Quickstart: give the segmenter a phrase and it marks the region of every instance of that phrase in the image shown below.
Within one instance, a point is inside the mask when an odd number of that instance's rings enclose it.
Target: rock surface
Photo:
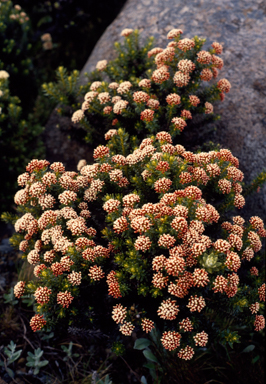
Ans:
[[[256,0],[215,0],[211,2],[206,0],[128,0],[119,15],[107,29],[100,39],[83,69],[82,73],[92,71],[99,60],[105,59],[109,60],[114,58],[113,45],[115,41],[121,41],[120,32],[125,28],[140,29],[143,40],[152,35],[155,39],[155,45],[164,48],[169,41],[166,38],[167,32],[173,28],[182,28],[185,37],[191,38],[195,35],[207,37],[206,48],[214,41],[223,42],[224,52],[221,56],[225,62],[219,78],[227,78],[232,86],[223,103],[218,103],[215,107],[215,112],[221,115],[221,120],[215,123],[216,127],[215,141],[221,143],[222,147],[230,149],[235,156],[239,158],[241,170],[245,173],[245,182],[249,182],[257,176],[259,172],[266,168],[266,110],[265,106],[266,90],[266,39],[262,36],[266,36],[266,0]],[[248,198],[245,211],[253,215],[259,215],[266,220],[266,185],[258,193]]]
[[[43,138],[46,149],[46,157],[48,161],[53,162],[62,162],[67,170],[72,171],[77,171],[77,165],[80,159],[85,159],[89,163],[93,162],[93,152],[91,147],[90,147],[84,142],[80,140],[70,139],[71,122],[71,118],[66,116],[60,116],[55,109],[50,116],[49,120],[46,124],[45,131],[43,135]]]
[[[98,61],[104,59],[110,60],[114,58],[113,43],[123,39],[119,36],[123,28],[139,29],[143,40],[152,35],[155,37],[155,46],[165,47],[169,40],[166,39],[167,32],[173,28],[182,28],[185,37],[191,38],[195,35],[207,37],[206,48],[214,41],[223,42],[224,52],[221,56],[225,62],[219,78],[227,78],[232,86],[223,103],[216,103],[215,112],[221,115],[221,120],[215,123],[216,129],[214,139],[224,148],[229,148],[235,156],[239,158],[241,170],[245,173],[245,182],[251,182],[266,165],[266,110],[265,106],[266,88],[266,54],[266,0],[215,0],[211,1],[205,0],[128,0],[121,12],[111,25],[107,28],[97,44],[83,69],[81,74],[92,71]],[[91,154],[86,150],[86,146],[79,146],[74,143],[67,147],[65,138],[61,138],[60,145],[55,145],[57,152],[58,160],[68,162],[70,156],[73,163],[81,158],[91,158]],[[266,185],[257,193],[247,199],[245,210],[246,216],[259,215],[266,221]],[[52,116],[53,121],[50,131],[50,141],[54,144],[53,140],[59,140],[56,133],[56,118]]]

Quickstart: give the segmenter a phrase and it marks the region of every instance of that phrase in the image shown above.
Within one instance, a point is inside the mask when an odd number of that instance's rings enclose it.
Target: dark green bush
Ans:
[[[9,74],[3,70],[0,73],[0,151],[1,155],[0,176],[4,183],[1,189],[0,196],[0,212],[11,208],[14,193],[16,190],[16,183],[18,175],[22,172],[29,160],[36,157],[44,156],[45,152],[40,136],[43,130],[41,125],[22,118],[22,108],[20,104],[20,99],[16,96],[12,96],[9,87]]]

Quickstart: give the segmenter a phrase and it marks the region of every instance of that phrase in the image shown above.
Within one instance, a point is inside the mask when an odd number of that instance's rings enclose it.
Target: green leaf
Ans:
[[[26,303],[28,308],[29,307],[33,305],[35,301],[35,299],[33,295],[24,295],[26,296],[22,296],[22,301],[25,305]]]
[[[35,366],[35,362],[34,361],[30,361],[26,363],[26,366],[33,367],[31,366]]]
[[[144,367],[150,369],[154,369],[155,370],[156,369],[156,365],[155,364],[151,362],[146,362],[148,363],[144,363],[143,366]]]
[[[11,363],[18,359],[20,356],[22,352],[22,350],[18,350],[20,351],[15,352],[9,362],[10,363]]]
[[[158,340],[160,340],[161,336],[160,332],[155,328],[154,327],[150,333],[150,335],[155,344],[157,344]]]
[[[112,384],[112,382],[109,377],[109,376],[108,374],[105,378],[104,384]]]
[[[39,369],[40,368],[46,366],[49,362],[46,360],[42,361],[41,360],[38,364]]]
[[[150,350],[144,350],[143,353],[146,358],[151,361],[158,363],[158,360],[157,359]]]
[[[8,374],[11,378],[14,378],[14,373],[10,368],[6,368],[6,370]]]
[[[149,346],[151,343],[148,339],[144,338],[141,338],[136,340],[134,345],[134,349],[141,350],[142,350]]]
[[[5,347],[4,350],[4,352],[8,358],[11,358],[12,352]]]
[[[9,346],[8,344],[8,348],[13,352],[14,352],[16,348],[16,344],[12,341],[14,340],[11,340]]]
[[[43,340],[49,340],[49,339],[54,337],[54,332],[52,332],[48,334],[44,334],[41,338]]]
[[[37,375],[39,373],[39,369],[40,368],[36,367],[33,372],[34,375]]]
[[[255,349],[255,345],[250,345],[246,347],[242,352],[243,353],[247,353],[253,351]]]
[[[34,357],[36,358],[40,358],[43,354],[43,351],[39,348],[38,349],[34,351],[35,355]]]
[[[258,354],[256,357],[252,359],[251,363],[254,364],[260,359],[260,357]]]
[[[42,17],[39,21],[37,25],[37,27],[40,27],[42,24],[51,23],[53,20],[51,16],[47,15],[47,16]]]
[[[4,294],[3,296],[5,300],[4,301],[5,304],[9,304],[10,303],[12,305],[16,305],[18,303],[18,299],[17,301],[14,295],[14,288],[11,288],[8,294]]]

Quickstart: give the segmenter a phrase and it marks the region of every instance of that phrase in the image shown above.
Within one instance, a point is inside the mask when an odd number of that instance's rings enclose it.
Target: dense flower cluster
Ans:
[[[195,353],[193,348],[187,345],[186,347],[181,349],[178,353],[178,357],[185,360],[191,360],[193,357],[194,353]]]
[[[164,348],[171,351],[176,349],[180,344],[181,335],[177,332],[173,331],[167,331],[169,332],[164,332],[161,339],[162,344]]]
[[[52,292],[51,289],[46,288],[48,287],[39,287],[35,292],[35,294],[34,295],[37,302],[37,303],[42,305],[48,303],[49,301],[50,296]]]
[[[250,256],[259,251],[261,244],[260,236],[265,234],[264,224],[259,217],[250,218],[250,227],[245,228],[243,219],[239,216],[233,217],[233,223],[226,222],[221,225],[226,232],[225,238],[212,239],[205,234],[205,225],[219,221],[219,214],[216,209],[205,201],[201,188],[211,181],[216,183],[218,192],[221,179],[231,182],[242,179],[242,174],[237,170],[238,162],[229,151],[221,150],[195,155],[179,145],[173,146],[169,132],[157,132],[156,138],[146,138],[134,152],[123,156],[106,146],[100,146],[94,150],[96,162],[92,165],[84,165],[78,173],[65,171],[60,164],[52,164],[48,170],[48,163],[36,163],[33,169],[28,168],[34,176],[32,180],[27,172],[19,178],[21,186],[28,189],[37,184],[40,194],[28,194],[21,207],[31,206],[31,201],[35,201],[41,212],[39,217],[32,216],[30,208],[16,223],[15,228],[22,236],[20,248],[26,253],[28,261],[34,265],[41,284],[34,294],[43,311],[55,294],[58,305],[65,309],[75,300],[74,288],[83,284],[83,280],[99,284],[103,281],[107,281],[108,295],[118,300],[123,294],[124,279],[140,282],[143,277],[143,265],[123,261],[126,253],[138,261],[145,254],[151,269],[145,269],[152,296],[162,291],[166,296],[157,309],[156,315],[167,322],[179,318],[179,327],[182,332],[188,333],[192,332],[196,345],[203,346],[207,339],[201,329],[195,328],[190,319],[179,314],[181,310],[174,298],[182,298],[191,313],[200,315],[207,305],[202,290],[209,285],[214,293],[225,294],[228,299],[236,295],[240,285],[238,272],[245,260],[251,260]],[[158,201],[151,203],[148,198],[141,203],[141,195],[135,191],[119,196],[109,195],[102,204],[102,212],[109,217],[108,249],[92,240],[96,235],[91,214],[93,201],[101,201],[113,183],[123,191],[123,187],[116,183],[127,174],[128,183],[140,176],[141,183],[158,194]],[[125,335],[130,335],[135,327],[134,321],[125,322],[126,310],[119,303],[113,307],[113,319],[121,324],[120,331]],[[45,278],[44,271],[63,278],[69,285],[68,290],[58,287],[58,291],[51,289]],[[117,137],[122,141],[125,133],[120,129],[108,133],[109,144],[114,148]],[[59,209],[44,207],[41,203],[40,198],[48,194],[52,196]],[[115,254],[116,269],[106,271],[101,261]],[[153,317],[141,319],[143,331],[150,332],[157,318]],[[79,259],[87,264],[87,275],[76,269]],[[14,290],[18,298],[27,288],[21,281]],[[183,358],[191,357],[191,350],[183,348],[179,354]],[[263,300],[265,293],[265,284],[258,289],[258,300]],[[255,316],[260,309],[250,303],[250,314]],[[166,346],[172,348],[170,333],[163,339]],[[159,173],[171,172],[175,169],[170,178],[161,177]],[[263,323],[259,317],[254,329],[261,329]],[[199,290],[199,294],[189,294],[193,286]],[[140,174],[146,170],[150,176],[145,180]],[[86,183],[76,184],[81,176],[86,178]],[[122,241],[115,234],[123,234],[128,241]],[[186,183],[182,172],[191,175]],[[57,196],[51,190],[58,184]],[[141,164],[137,175],[134,167]],[[229,194],[233,197],[238,194],[231,190]],[[34,239],[34,248],[30,244],[30,239]],[[220,266],[226,269],[223,274]]]
[[[118,324],[120,323],[124,323],[125,317],[126,319],[127,308],[123,307],[121,304],[117,304],[117,305],[113,307],[112,316],[113,320]]]
[[[124,79],[116,82],[94,81],[90,87],[90,91],[85,94],[81,109],[75,112],[72,117],[73,123],[88,129],[87,118],[90,122],[90,116],[95,114],[104,117],[104,125],[110,130],[113,125],[124,126],[124,118],[137,118],[138,124],[133,126],[131,134],[136,127],[142,136],[144,131],[154,132],[153,127],[157,120],[165,116],[170,117],[171,125],[167,124],[167,129],[172,135],[181,132],[188,124],[184,121],[199,113],[212,114],[214,110],[212,102],[223,99],[225,93],[229,92],[231,85],[227,79],[221,79],[207,90],[205,86],[205,96],[203,101],[197,86],[203,82],[209,82],[216,78],[223,65],[223,61],[219,56],[222,52],[222,46],[215,41],[209,50],[201,50],[205,40],[196,36],[191,39],[185,38],[181,39],[182,29],[173,29],[168,33],[167,38],[172,40],[165,49],[158,47],[150,49],[147,53],[150,69],[138,83]],[[126,44],[134,45],[137,34],[131,29],[126,28],[121,32],[121,36],[125,37]],[[110,71],[115,71],[114,66],[108,64],[107,60],[100,60],[95,67],[99,72],[103,71],[110,75]],[[161,89],[165,86],[169,90],[177,87],[178,91],[170,92],[166,98]],[[193,92],[186,92],[187,87],[193,88],[193,84],[197,84]],[[182,107],[178,110],[176,106]]]
[[[124,322],[119,328],[120,331],[123,335],[127,336],[131,336],[132,333],[134,329],[134,325],[130,322]]]
[[[20,281],[15,285],[14,290],[14,295],[18,298],[20,298],[23,294],[25,290],[25,287],[26,283],[24,281]]]
[[[154,327],[154,323],[153,321],[146,318],[142,319],[141,322],[142,330],[147,333],[151,332]]]
[[[57,303],[63,306],[68,308],[74,298],[71,294],[70,292],[66,291],[64,292],[59,292],[57,295]]]
[[[203,347],[207,344],[208,340],[208,334],[206,332],[202,331],[203,332],[198,333],[193,337],[195,342],[195,345],[199,345],[199,346]]]
[[[30,325],[33,331],[35,332],[42,329],[45,324],[46,326],[46,321],[44,320],[44,316],[42,315],[36,314],[38,315],[33,316],[31,320],[30,321]]]

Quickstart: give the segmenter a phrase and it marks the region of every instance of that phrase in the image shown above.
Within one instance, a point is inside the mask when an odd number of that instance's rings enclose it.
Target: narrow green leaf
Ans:
[[[13,379],[14,377],[14,373],[10,368],[6,368],[6,370],[9,376]]]
[[[136,340],[134,345],[134,349],[141,350],[142,350],[149,346],[151,343],[148,339],[144,338],[141,338]]]
[[[4,352],[8,358],[11,358],[12,353],[10,352],[12,351],[8,350],[5,346]]]
[[[8,346],[11,351],[14,352],[16,348],[16,345],[13,341],[13,339]]]
[[[37,27],[39,27],[43,24],[51,23],[53,20],[51,16],[47,15],[47,16],[42,17],[39,21],[37,25]]]
[[[13,361],[17,360],[20,356],[22,352],[22,350],[18,350],[20,351],[16,351],[13,355],[12,359]]]
[[[34,351],[35,355],[34,357],[36,358],[36,357],[40,358],[43,354],[43,352],[39,347],[38,349]]]
[[[256,357],[252,359],[251,363],[254,364],[260,359],[260,357],[258,354]]]
[[[151,362],[146,362],[148,363],[144,363],[143,366],[144,367],[150,369],[154,369],[155,370],[156,369],[156,365],[155,364]]]
[[[150,350],[144,350],[143,353],[146,358],[151,361],[158,363],[158,360],[157,359]]]

